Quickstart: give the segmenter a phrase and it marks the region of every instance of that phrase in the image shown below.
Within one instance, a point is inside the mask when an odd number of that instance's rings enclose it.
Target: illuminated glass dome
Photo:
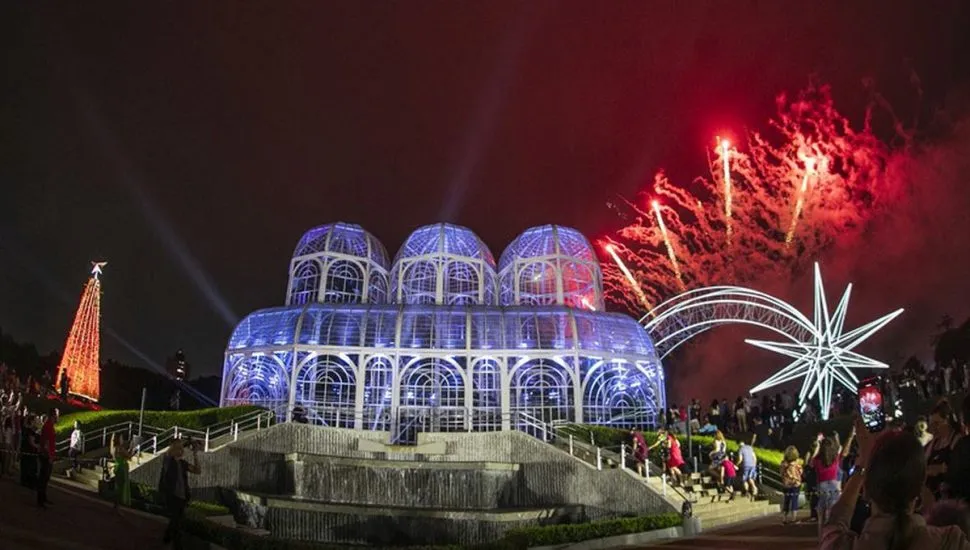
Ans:
[[[339,222],[316,227],[306,232],[297,245],[290,264],[287,305],[301,305],[314,302],[329,303],[386,303],[388,283],[388,257],[384,246],[373,236],[358,225]]]
[[[664,421],[665,379],[662,365],[645,328],[626,314],[603,312],[601,270],[588,241],[574,229],[550,225],[528,229],[509,246],[501,258],[501,297],[494,258],[480,239],[468,228],[443,223],[421,227],[408,237],[390,267],[383,245],[357,225],[337,223],[312,229],[300,241],[292,258],[287,306],[253,312],[236,326],[226,349],[221,392],[221,406],[252,404],[272,409],[280,420],[302,419],[313,424],[386,432],[391,443],[416,443],[418,432],[521,430],[532,433],[558,423],[584,423],[633,428],[655,428]]]
[[[468,228],[450,224],[440,223],[421,227],[414,231],[407,239],[395,257],[391,277],[391,302],[403,304],[424,304],[457,305],[469,304],[492,305],[496,303],[496,278],[494,257],[478,236]]]
[[[528,229],[517,237],[504,251],[499,262],[502,305],[564,305],[576,308],[603,310],[604,304],[601,269],[589,241],[576,229],[555,225],[545,225]]]

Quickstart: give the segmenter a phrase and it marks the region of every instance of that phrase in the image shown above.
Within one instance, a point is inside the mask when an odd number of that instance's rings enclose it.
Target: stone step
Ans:
[[[702,528],[707,530],[748,520],[777,514],[778,510],[777,506],[754,506],[735,509],[730,509],[714,514],[700,516],[701,524]]]

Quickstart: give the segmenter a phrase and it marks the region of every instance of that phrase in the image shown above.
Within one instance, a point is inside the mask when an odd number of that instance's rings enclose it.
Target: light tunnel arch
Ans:
[[[815,332],[814,324],[798,310],[786,302],[761,292],[741,287],[719,286],[692,290],[676,296],[660,304],[640,320],[652,338],[660,360],[691,338],[716,326],[726,324],[745,324],[770,330],[794,342],[802,341]]]

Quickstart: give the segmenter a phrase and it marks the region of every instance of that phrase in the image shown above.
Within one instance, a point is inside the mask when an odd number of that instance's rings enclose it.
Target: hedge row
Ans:
[[[659,515],[596,521],[582,524],[566,524],[512,529],[507,533],[505,538],[509,541],[520,544],[523,548],[561,544],[576,543],[588,540],[650,531],[667,528],[681,526],[683,519],[680,514],[673,513]]]
[[[567,524],[511,529],[502,540],[466,548],[456,545],[426,546],[407,546],[407,550],[455,550],[462,548],[473,550],[517,550],[540,546],[575,543],[600,538],[637,533],[678,526],[683,522],[680,514],[663,514],[663,515],[605,520],[579,524]],[[281,539],[268,536],[258,536],[208,520],[198,511],[191,510],[186,513],[185,531],[199,538],[224,547],[236,550],[342,550],[352,547],[348,545]]]
[[[573,425],[565,428],[565,433],[573,435],[578,441],[588,442],[590,433],[592,433],[597,446],[618,448],[620,444],[630,444],[629,430],[595,425]],[[778,469],[783,458],[783,453],[776,450],[755,447],[755,455],[762,464]],[[698,435],[691,435],[692,444],[708,449],[713,448],[714,436]],[[727,438],[727,448],[729,452],[737,452],[739,447],[738,441]],[[655,441],[657,436],[656,432],[642,432],[649,445]],[[681,434],[676,436],[682,445],[686,445],[686,435]]]
[[[188,411],[144,411],[144,425],[165,429],[175,426],[192,429],[201,430],[209,426],[225,422],[251,413],[261,408],[254,406],[237,406],[239,407],[212,408]],[[55,427],[58,439],[69,436],[75,421],[80,422],[82,431],[86,432],[126,422],[139,423],[139,410],[104,410],[102,411],[86,411],[63,415]]]

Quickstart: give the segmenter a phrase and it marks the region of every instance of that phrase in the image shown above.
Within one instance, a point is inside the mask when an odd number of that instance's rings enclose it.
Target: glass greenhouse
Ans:
[[[581,422],[622,426],[652,426],[662,421],[664,402],[664,373],[646,331],[630,316],[603,311],[602,273],[588,241],[577,230],[556,226],[530,228],[511,243],[497,265],[485,244],[470,229],[444,223],[419,228],[407,239],[391,265],[382,244],[357,225],[338,223],[312,229],[301,238],[290,265],[287,306],[257,311],[245,318],[234,330],[226,350],[221,405],[259,404],[276,410],[281,419],[291,419],[295,410],[303,410],[309,422],[340,427],[388,431],[482,431],[515,429],[526,423]]]

